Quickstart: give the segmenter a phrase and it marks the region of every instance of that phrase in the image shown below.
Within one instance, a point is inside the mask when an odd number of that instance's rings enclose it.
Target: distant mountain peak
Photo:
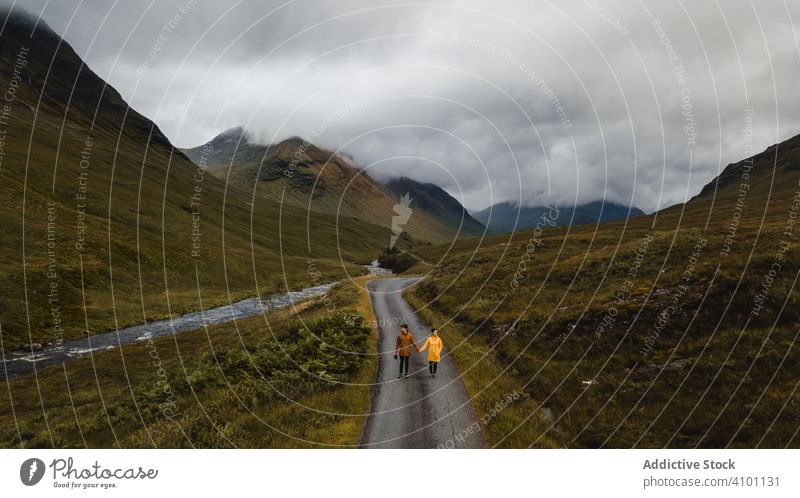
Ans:
[[[317,147],[303,138],[295,135],[278,142],[279,144],[283,144],[300,147],[302,146],[309,147]]]
[[[204,145],[210,145],[215,149],[221,149],[230,147],[234,147],[238,144],[249,144],[250,142],[244,128],[240,126],[236,126],[225,130],[215,136]]]
[[[420,209],[448,222],[455,227],[460,227],[465,234],[474,235],[481,235],[484,231],[484,227],[480,222],[473,218],[460,202],[435,183],[421,182],[402,176],[390,178],[384,184],[385,188],[395,195],[402,203],[404,199],[413,199],[414,203],[413,209]]]
[[[223,150],[230,155],[238,145],[239,149],[248,146],[259,149],[263,155],[272,150],[281,150],[294,149],[303,152],[309,151],[313,154],[322,150],[315,145],[298,136],[292,136],[271,144],[267,145],[256,139],[252,133],[242,126],[236,126],[224,130],[215,136],[204,145],[210,144],[215,150]],[[203,146],[199,146],[189,149],[185,149],[190,151]]]
[[[543,214],[554,207],[558,207],[559,215],[555,221],[555,225],[572,225],[594,223],[602,221],[614,221],[627,218],[644,215],[644,211],[632,206],[627,206],[606,200],[599,200],[573,206],[560,204],[536,206],[525,206],[507,201],[497,203],[483,210],[472,213],[475,218],[486,225],[492,233],[500,233],[525,230],[536,226],[540,221]]]
[[[225,130],[216,136],[219,138],[229,138],[234,137],[239,138],[244,134],[245,130],[242,126],[237,126]]]

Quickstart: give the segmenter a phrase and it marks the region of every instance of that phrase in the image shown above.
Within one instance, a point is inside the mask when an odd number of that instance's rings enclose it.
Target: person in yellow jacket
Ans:
[[[428,337],[421,348],[419,348],[419,352],[423,352],[427,347],[428,351],[429,370],[432,378],[436,377],[438,363],[440,360],[443,343],[436,328],[431,328],[431,337]]]

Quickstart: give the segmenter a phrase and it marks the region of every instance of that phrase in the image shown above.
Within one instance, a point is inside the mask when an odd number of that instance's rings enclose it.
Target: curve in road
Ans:
[[[370,281],[368,287],[380,334],[379,343],[380,361],[371,414],[367,421],[362,448],[483,448],[484,441],[472,409],[470,399],[454,363],[444,348],[436,379],[430,378],[427,366],[427,352],[412,354],[408,378],[398,378],[399,362],[392,357],[400,323],[407,323],[420,348],[430,333],[430,326],[424,323],[402,296],[402,292],[417,282],[419,278],[390,278]],[[443,339],[446,347],[448,338],[444,334]]]

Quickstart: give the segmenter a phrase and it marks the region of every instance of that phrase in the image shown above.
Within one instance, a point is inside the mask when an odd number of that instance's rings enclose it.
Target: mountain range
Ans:
[[[501,233],[526,230],[541,225],[566,226],[584,224],[595,224],[599,222],[612,221],[640,216],[645,213],[636,207],[629,207],[608,201],[596,201],[576,206],[557,206],[557,211],[547,206],[524,207],[508,202],[497,203],[485,209],[472,213],[474,218],[486,226],[490,233]],[[543,222],[542,216],[549,216],[550,211],[554,212],[551,220]]]
[[[268,199],[301,208],[313,213],[324,213],[351,217],[375,224],[389,226],[402,196],[410,196],[412,213],[403,229],[402,239],[408,244],[414,242],[444,243],[459,237],[479,235],[483,232],[483,226],[471,217],[460,203],[440,187],[406,178],[397,178],[382,184],[363,172],[347,157],[319,147],[299,137],[292,137],[272,145],[261,145],[253,141],[241,126],[220,133],[207,143],[182,151],[197,164],[202,163],[213,174],[241,190],[250,192],[258,198]]]

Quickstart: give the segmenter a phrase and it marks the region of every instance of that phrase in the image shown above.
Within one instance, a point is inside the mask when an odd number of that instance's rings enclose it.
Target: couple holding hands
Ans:
[[[443,348],[443,344],[436,328],[431,328],[431,336],[427,338],[422,347],[420,348],[415,341],[406,324],[402,324],[400,333],[397,338],[395,348],[395,359],[400,358],[400,369],[398,378],[407,377],[409,368],[409,360],[412,353],[411,345],[413,345],[417,352],[422,352],[428,348],[428,354],[429,370],[431,378],[435,378],[440,355]]]

